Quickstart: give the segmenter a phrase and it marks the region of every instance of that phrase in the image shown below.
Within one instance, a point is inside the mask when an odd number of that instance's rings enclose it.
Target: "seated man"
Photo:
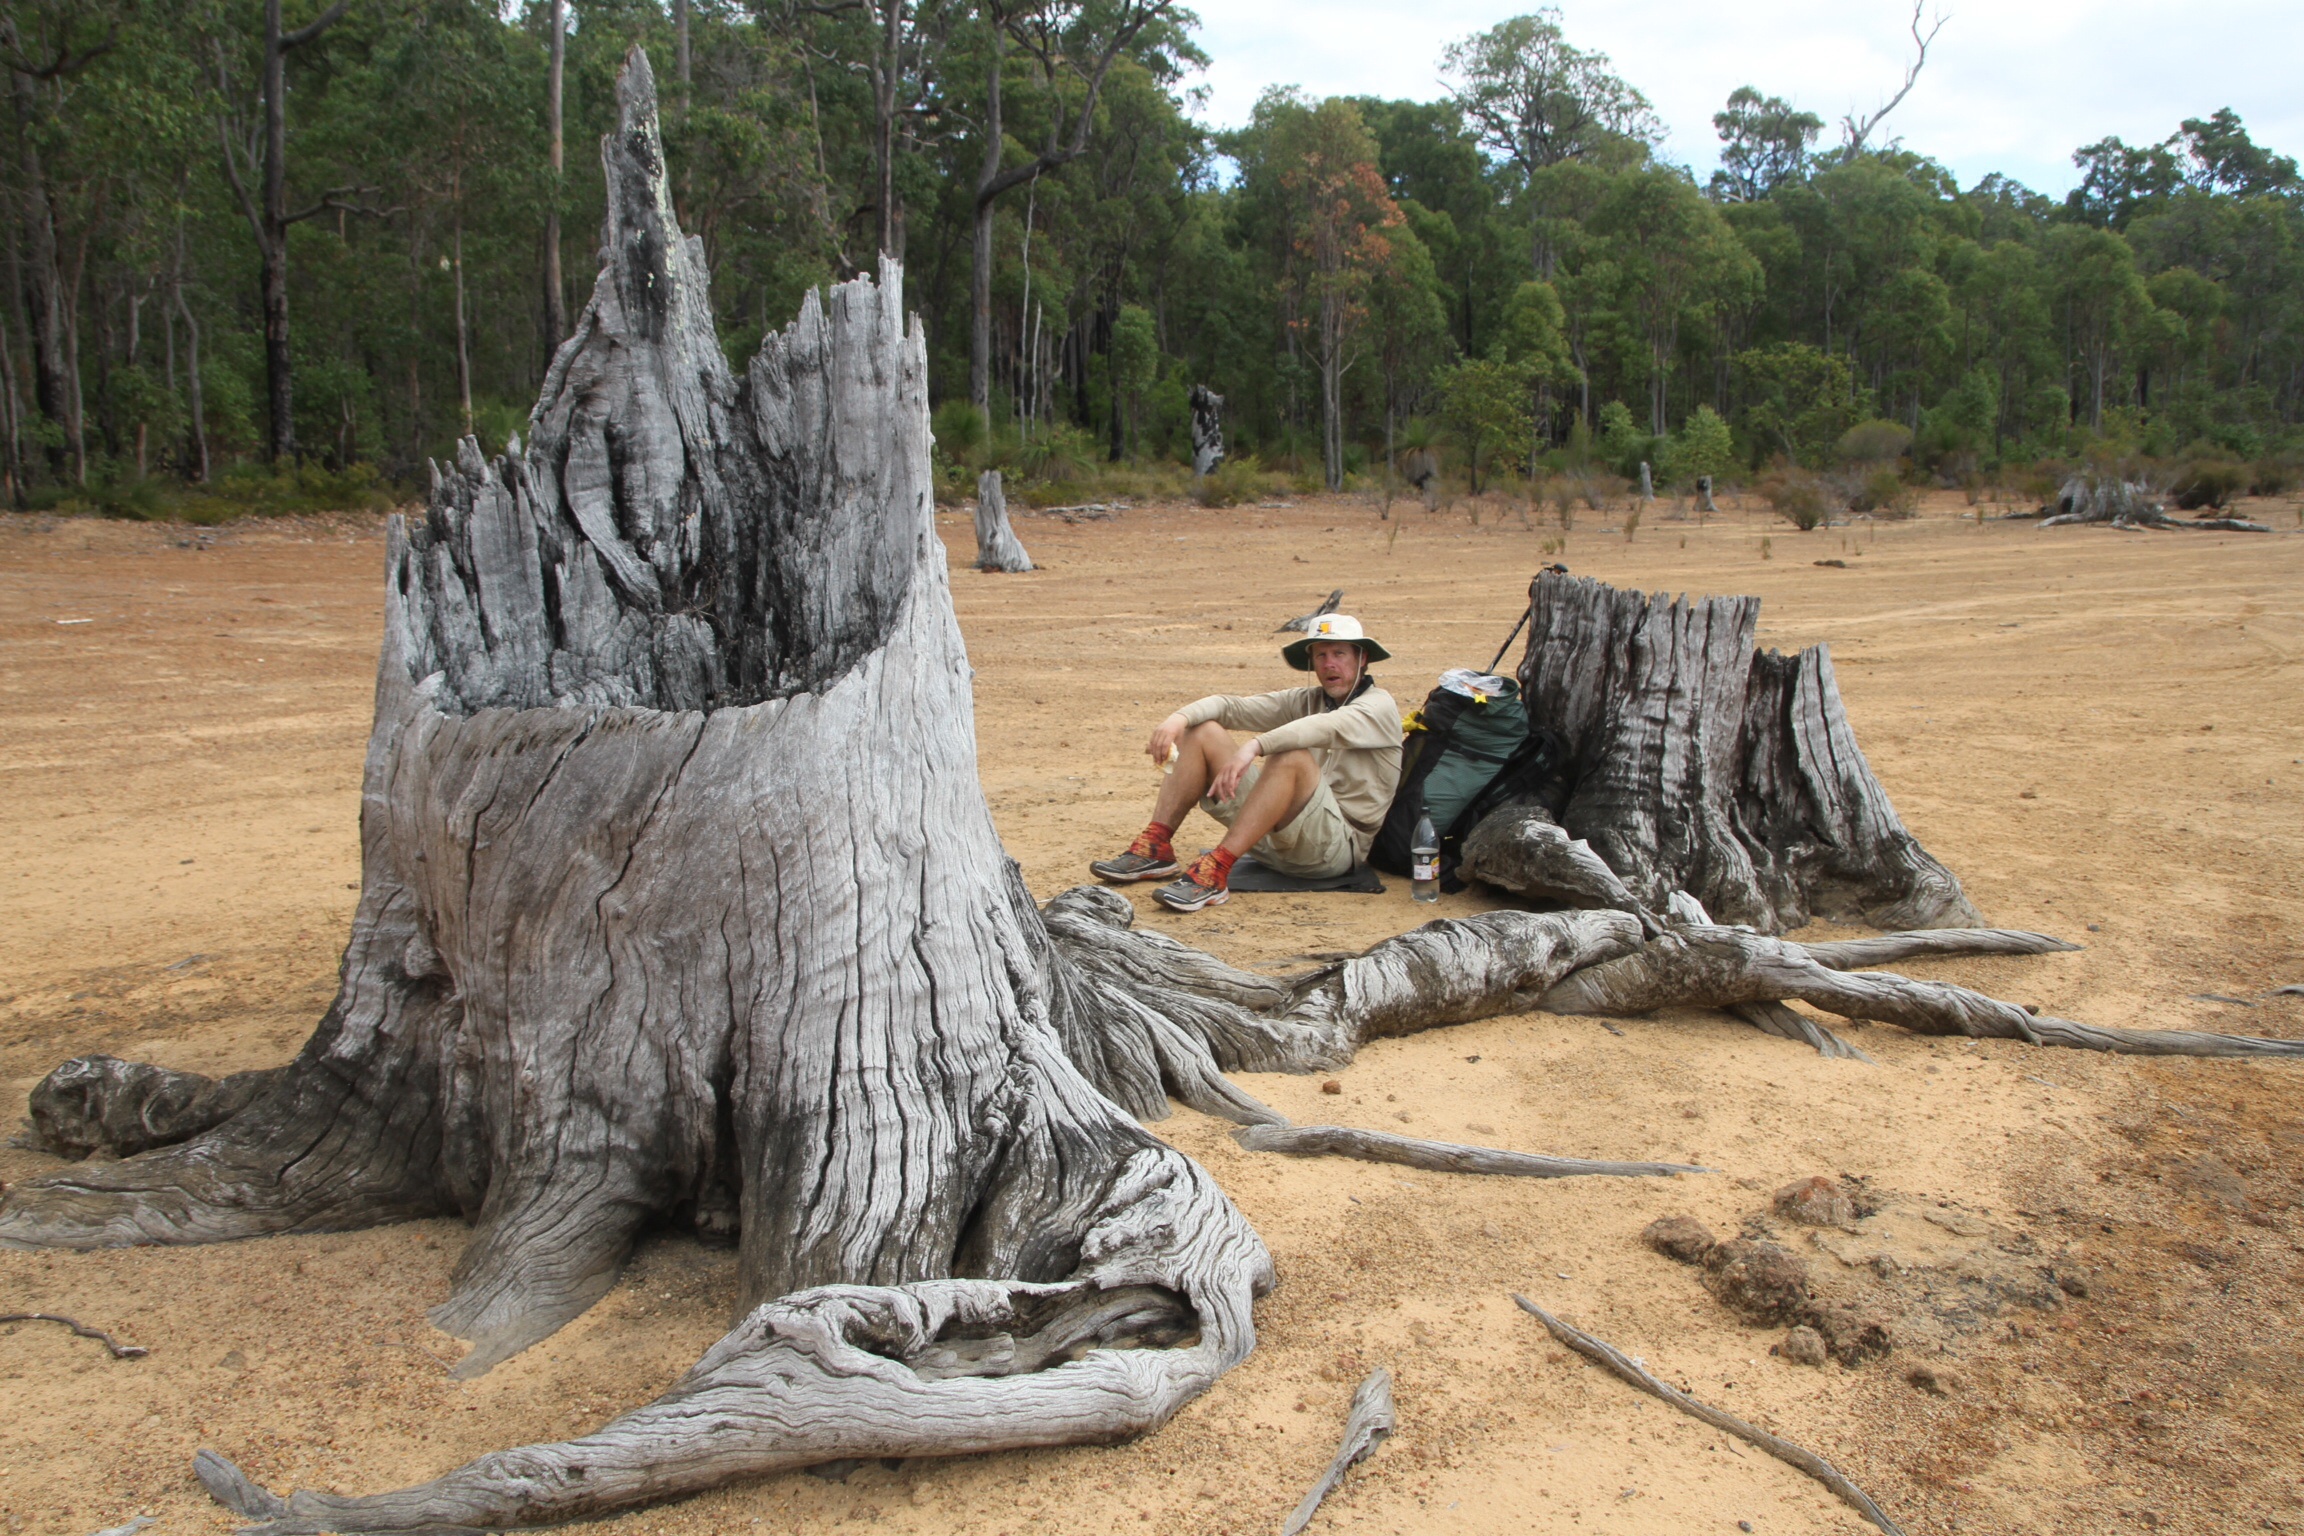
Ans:
[[[1231,866],[1245,852],[1280,873],[1306,878],[1342,876],[1363,859],[1384,820],[1400,774],[1402,723],[1396,702],[1368,676],[1369,665],[1390,655],[1350,615],[1335,613],[1315,617],[1307,634],[1286,646],[1281,655],[1293,669],[1313,672],[1317,684],[1250,696],[1209,695],[1170,715],[1156,727],[1146,748],[1155,763],[1168,765],[1150,823],[1122,855],[1090,865],[1097,878],[1116,883],[1177,877],[1154,894],[1162,904],[1185,913],[1227,900]],[[1230,829],[1221,842],[1179,873],[1171,838],[1194,802]],[[1258,733],[1236,746],[1231,731]]]

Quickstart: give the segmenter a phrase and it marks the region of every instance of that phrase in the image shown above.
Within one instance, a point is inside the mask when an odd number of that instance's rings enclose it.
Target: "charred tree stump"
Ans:
[[[978,545],[977,569],[990,572],[1026,573],[1035,569],[1032,562],[1011,528],[1006,507],[1002,475],[995,469],[980,474],[974,522]]]
[[[1221,421],[1224,398],[1202,385],[1194,385],[1189,395],[1195,482],[1201,480],[1223,462],[1225,455]]]
[[[1546,571],[1533,582],[1528,645],[1519,675],[1531,722],[1556,729],[1567,742],[1574,789],[1558,821],[1564,841],[1537,824],[1551,819],[1522,806],[1500,810],[1467,838],[1489,852],[1467,871],[1484,878],[1523,867],[1571,892],[1596,879],[1568,844],[1583,842],[1647,910],[1661,912],[1673,891],[1686,891],[1725,921],[1779,933],[1819,916],[1894,929],[1981,925],[1955,877],[1905,830],[1853,738],[1823,644],[1789,656],[1752,647],[1759,601],[1751,596],[1670,601]]]

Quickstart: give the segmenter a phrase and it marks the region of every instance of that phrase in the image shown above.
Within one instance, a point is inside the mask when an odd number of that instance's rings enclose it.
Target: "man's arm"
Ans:
[[[1399,746],[1403,728],[1396,703],[1384,690],[1372,689],[1350,703],[1331,711],[1290,719],[1261,731],[1257,739],[1265,756],[1298,749],[1379,749]]]

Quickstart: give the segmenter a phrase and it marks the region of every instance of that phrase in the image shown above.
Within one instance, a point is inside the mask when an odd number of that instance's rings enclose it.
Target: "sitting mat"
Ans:
[[[1343,891],[1366,894],[1382,894],[1385,888],[1376,870],[1363,862],[1342,875],[1308,878],[1284,874],[1260,863],[1251,857],[1243,857],[1234,864],[1227,886],[1232,892],[1265,893]]]

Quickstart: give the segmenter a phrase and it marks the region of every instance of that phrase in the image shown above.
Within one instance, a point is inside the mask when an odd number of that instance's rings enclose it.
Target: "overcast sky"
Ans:
[[[2304,157],[2304,0],[2226,0],[2181,5],[2164,0],[1946,0],[1946,24],[1915,89],[1882,129],[1951,166],[1965,186],[1996,170],[2058,197],[2076,181],[2071,151],[2110,134],[2135,143],[2162,139],[2181,119],[2232,106],[2258,142]],[[1704,175],[1717,163],[1711,117],[1734,87],[1749,83],[1825,118],[1829,142],[1843,113],[1875,109],[1898,85],[1909,49],[1909,0],[1736,0],[1568,0],[1561,6],[1570,42],[1611,56],[1619,73],[1647,96],[1669,129],[1664,154]],[[1268,85],[1297,85],[1316,97],[1339,93],[1428,100],[1443,94],[1438,61],[1445,44],[1536,6],[1499,0],[1199,0],[1200,42],[1211,57],[1204,118],[1219,127],[1238,125]]]

